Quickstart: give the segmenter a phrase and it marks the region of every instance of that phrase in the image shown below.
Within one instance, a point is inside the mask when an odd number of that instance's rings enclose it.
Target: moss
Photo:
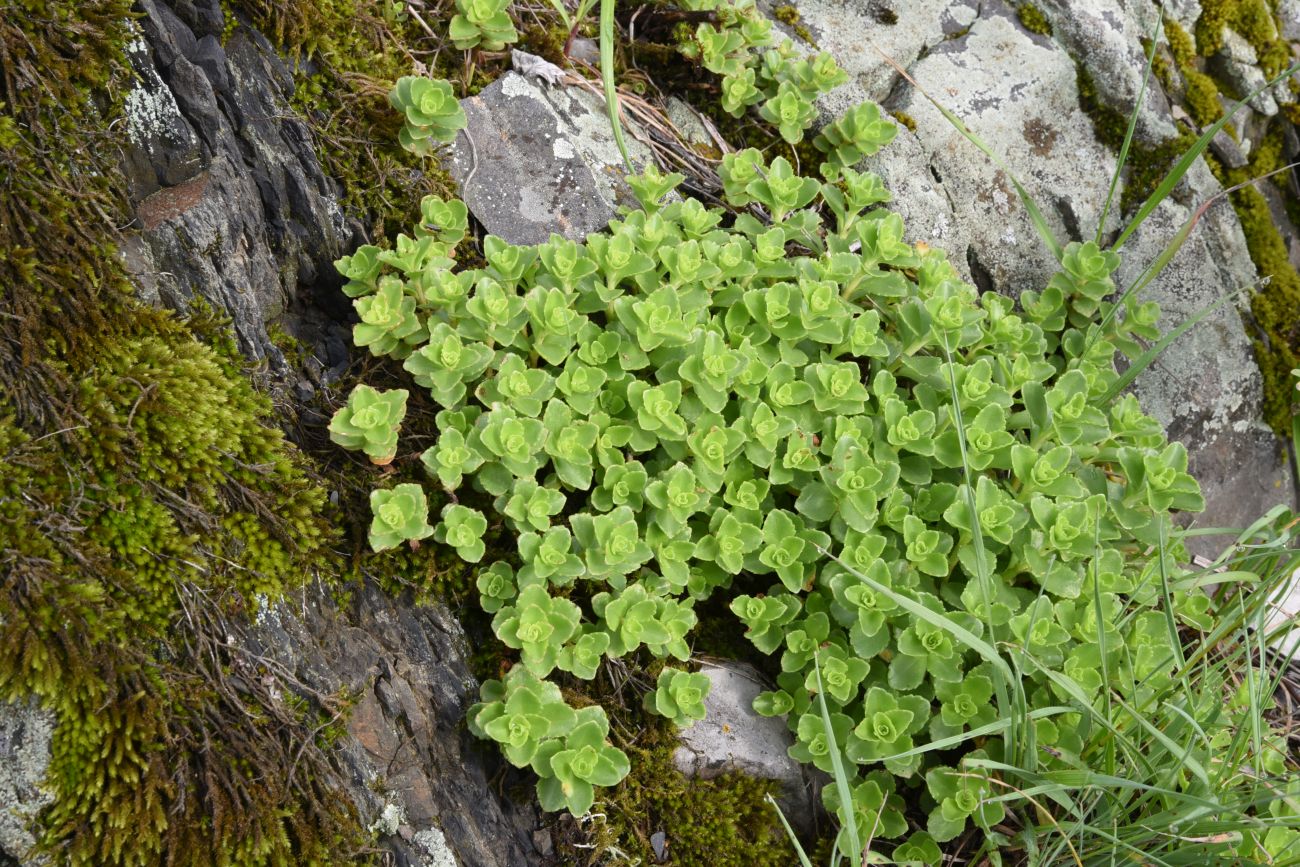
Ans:
[[[890,112],[891,116],[900,124],[915,133],[917,127],[915,119],[909,114],[900,110]]]
[[[314,576],[332,533],[320,517],[325,493],[274,423],[269,402],[251,388],[227,328],[203,310],[189,324],[135,302],[116,249],[117,227],[131,222],[121,183],[115,128],[132,77],[121,48],[133,36],[131,3],[118,0],[74,4],[26,0],[9,6],[0,34],[7,74],[0,78],[0,159],[7,169],[0,206],[0,700],[35,695],[57,715],[47,782],[56,800],[39,818],[45,852],[53,863],[81,865],[355,863],[364,836],[314,733],[343,709],[335,697],[315,696],[292,704],[275,698],[275,679],[232,643],[261,604]],[[49,148],[51,142],[76,141],[77,147]]]
[[[415,16],[396,16],[386,0],[229,0],[228,21],[241,12],[255,27],[275,40],[294,62],[295,82],[293,105],[311,124],[316,137],[317,152],[327,173],[341,185],[347,210],[368,223],[370,238],[388,239],[407,229],[424,195],[454,195],[455,184],[435,157],[418,157],[403,150],[396,141],[401,117],[388,106],[387,95],[396,79],[413,72],[417,62],[429,64],[431,74],[461,82],[463,94],[473,93],[491,78],[490,70],[475,69],[467,78],[460,52],[440,49],[440,43],[423,30]]]
[[[586,826],[583,833],[561,841],[560,852],[566,863],[585,864],[604,863],[617,852],[622,863],[697,865],[709,864],[718,867],[784,867],[798,862],[777,814],[766,799],[778,794],[778,784],[731,771],[710,780],[692,779],[681,774],[672,763],[678,735],[668,722],[640,711],[639,705],[612,710],[615,731],[636,732],[635,740],[617,744],[630,756],[631,772],[618,786],[606,791],[604,802],[596,806],[605,819]],[[666,860],[657,857],[651,837],[662,831],[667,852]],[[615,709],[620,702],[616,695],[600,696],[602,705]],[[654,664],[644,675],[652,682],[661,664]]]
[[[1219,88],[1211,77],[1193,68],[1184,71],[1185,91],[1184,95],[1188,112],[1199,126],[1204,127],[1210,126],[1220,119],[1225,111],[1219,97]]]
[[[1289,436],[1292,416],[1300,410],[1289,371],[1300,366],[1300,318],[1295,314],[1300,308],[1300,275],[1291,263],[1286,246],[1265,197],[1255,184],[1248,184],[1230,195],[1243,229],[1252,260],[1263,283],[1252,298],[1251,313],[1256,358],[1263,378],[1263,413],[1265,421],[1282,437]],[[1252,152],[1249,164],[1239,169],[1228,169],[1212,157],[1206,157],[1210,167],[1225,186],[1241,184],[1268,174],[1281,166],[1284,136],[1280,125],[1275,125]]]
[[[1156,146],[1146,146],[1136,140],[1131,141],[1126,168],[1126,182],[1121,200],[1121,210],[1127,211],[1149,197],[1177,160],[1195,142],[1195,136],[1186,131],[1181,131],[1175,139]],[[1098,140],[1117,153],[1122,146],[1127,133],[1130,118],[1121,112],[1102,103],[1093,80],[1084,67],[1076,64],[1077,84],[1081,107],[1093,122],[1094,132]]]
[[[1261,68],[1269,78],[1275,77],[1289,65],[1291,54],[1287,41],[1281,37],[1270,0],[1202,0],[1202,13],[1195,26],[1197,54],[1208,58],[1222,49],[1224,29],[1231,29],[1245,38],[1255,51]]]
[[[1032,33],[1050,37],[1053,33],[1051,23],[1039,7],[1031,3],[1022,3],[1017,9],[1017,16],[1022,25]]]
[[[800,14],[795,6],[788,4],[783,4],[775,7],[772,14],[776,20],[786,25],[801,40],[814,48],[818,47],[811,33],[806,26],[802,24]]]

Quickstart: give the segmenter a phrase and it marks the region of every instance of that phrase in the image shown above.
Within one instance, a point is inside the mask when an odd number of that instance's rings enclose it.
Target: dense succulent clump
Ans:
[[[747,150],[724,159],[721,178],[733,215],[690,199],[662,201],[680,177],[649,172],[630,183],[642,206],[581,243],[559,238],[525,248],[487,237],[482,268],[454,268],[462,231],[433,235],[426,224],[400,243],[419,255],[352,279],[345,291],[358,302],[398,284],[422,327],[388,349],[441,404],[438,440],[421,456],[432,482],[459,499],[433,530],[475,560],[483,526],[501,521],[517,538],[517,558],[488,564],[478,584],[498,637],[520,657],[504,681],[491,681],[469,716],[472,730],[501,743],[512,763],[536,771],[545,805],[583,813],[624,764],[592,737],[570,746],[579,722],[546,678],[557,670],[589,680],[602,660],[638,652],[687,661],[695,603],[723,593],[756,647],[779,658],[778,688],[759,696],[759,713],[785,716],[798,739],[792,754],[829,772],[834,749],[854,777],[852,823],[879,821],[877,840],[907,833],[896,778],[924,777],[930,832],[905,844],[920,851],[1001,816],[987,801],[991,765],[1023,748],[1024,736],[992,723],[1024,708],[1037,743],[1064,757],[1081,749],[1080,723],[1106,683],[1135,699],[1174,675],[1175,645],[1158,604],[1166,587],[1178,622],[1195,629],[1205,625],[1207,598],[1182,585],[1169,511],[1203,507],[1183,446],[1170,443],[1132,397],[1114,398],[1116,356],[1154,335],[1155,308],[1126,300],[1123,316],[1109,316],[1117,257],[1091,243],[1067,246],[1058,275],[1014,302],[963,283],[940,251],[909,243],[879,178],[848,166],[887,143],[895,130],[876,113],[858,109],[822,134],[823,180],[799,176],[787,162]],[[645,705],[683,724],[698,717],[707,680],[668,668]],[[952,745],[941,765],[917,746],[943,738]],[[607,728],[602,710],[585,708],[596,728]],[[553,760],[577,749],[583,762]]]
[[[753,109],[790,144],[799,143],[816,115],[815,98],[848,81],[848,76],[825,51],[804,59],[788,38],[778,43],[774,38],[772,21],[758,11],[753,2],[721,2],[717,0],[696,0],[685,5],[693,10],[712,12],[715,20],[700,23],[680,47],[681,53],[720,77],[720,97],[722,110],[737,118]]]

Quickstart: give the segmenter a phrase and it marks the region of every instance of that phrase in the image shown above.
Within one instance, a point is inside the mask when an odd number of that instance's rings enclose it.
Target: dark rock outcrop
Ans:
[[[265,37],[249,27],[237,26],[222,45],[223,14],[216,0],[167,4],[159,0],[141,0],[141,38],[129,46],[129,57],[141,80],[127,99],[127,144],[124,161],[137,222],[123,249],[128,266],[143,298],[183,311],[197,297],[230,315],[243,353],[283,371],[284,359],[266,335],[266,324],[304,296],[333,294],[341,284],[331,262],[359,242],[359,225],[343,213],[334,184],[322,171],[308,126],[292,111],[293,74]]]
[[[479,686],[467,668],[468,644],[456,619],[442,606],[419,606],[390,596],[368,582],[340,609],[326,592],[311,592],[264,612],[248,639],[252,653],[275,660],[311,690],[331,695],[342,689],[356,698],[347,715],[347,737],[338,742],[333,755],[353,784],[345,794],[355,802],[382,845],[394,854],[397,864],[417,867],[511,867],[542,863],[531,836],[542,820],[532,805],[518,805],[498,795],[488,780],[501,764],[493,745],[477,741],[463,726],[465,711],[477,698]],[[454,852],[455,862],[446,861],[446,851]]]

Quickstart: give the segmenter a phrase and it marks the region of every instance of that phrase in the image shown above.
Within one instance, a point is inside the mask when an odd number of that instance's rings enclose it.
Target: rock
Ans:
[[[1052,23],[1054,38],[1063,44],[1070,55],[1084,65],[1102,102],[1127,117],[1131,114],[1141,89],[1146,67],[1146,54],[1141,41],[1155,32],[1156,8],[1148,4],[1119,0],[1041,0],[1040,7]],[[1135,132],[1137,142],[1155,146],[1177,136],[1178,131],[1172,121],[1169,102],[1154,76],[1147,85]]]
[[[1209,147],[1213,154],[1229,168],[1234,169],[1241,168],[1249,164],[1248,154],[1241,145],[1221,129],[1211,140]]]
[[[1026,32],[1010,8],[998,0],[988,0],[975,12],[956,3],[932,8],[932,33],[949,35],[916,60],[909,72],[991,146],[1035,198],[1057,237],[1065,241],[1093,235],[1117,159],[1095,138],[1091,120],[1080,110],[1075,61],[1086,63],[1103,102],[1125,112],[1132,106],[1145,62],[1140,40],[1153,26],[1155,7],[1145,0],[1045,0],[1040,5],[1052,19],[1054,40]],[[884,106],[909,116],[916,131],[901,128],[895,141],[865,165],[881,175],[908,227],[909,239],[946,249],[950,260],[982,290],[996,289],[1015,296],[1025,288],[1041,288],[1057,266],[1028,220],[1005,171],[986,158],[910,85],[898,82]],[[1135,385],[1145,405],[1188,450],[1207,497],[1207,512],[1195,520],[1201,526],[1244,526],[1269,506],[1292,498],[1278,441],[1259,422],[1260,376],[1237,312],[1226,307],[1171,346]],[[1147,288],[1146,296],[1165,307],[1164,328],[1171,328],[1227,292],[1251,285],[1256,278],[1238,219],[1226,203],[1211,209],[1169,270]],[[1222,190],[1201,161],[1174,194],[1127,245],[1121,278],[1132,279],[1163,247],[1192,212]],[[825,42],[840,64],[860,74],[821,102],[823,121],[869,96],[861,70],[875,51],[845,35]],[[1156,144],[1173,135],[1172,115],[1157,82],[1152,82],[1138,128]],[[828,0],[796,0],[800,21],[817,34],[852,15],[866,16],[861,4],[854,13]],[[914,30],[864,29],[873,44],[895,56],[907,56]],[[1196,0],[1182,0],[1166,10],[1189,28],[1200,11]],[[1216,151],[1231,166],[1245,156],[1246,144],[1229,153],[1228,142],[1217,142]],[[1204,554],[1220,541],[1200,538],[1192,546]],[[1119,226],[1113,210],[1105,228],[1109,234]]]
[[[895,141],[874,156],[866,159],[859,168],[870,170],[880,175],[891,196],[889,207],[903,218],[906,229],[906,238],[911,243],[923,242],[947,252],[952,263],[964,279],[973,280],[967,255],[971,242],[968,226],[956,217],[952,200],[937,170],[931,165],[929,155],[916,135],[900,123]]]
[[[698,112],[686,102],[676,97],[670,96],[666,102],[665,113],[667,117],[687,144],[709,148],[716,147],[713,137]]]
[[[822,105],[836,115],[865,99],[882,103],[900,78],[890,59],[906,70],[928,50],[969,26],[976,18],[980,5],[976,0],[798,0],[793,4],[799,18],[796,24],[778,22],[777,28],[803,50],[812,50],[803,39],[803,34],[810,36],[817,49],[831,53],[850,76],[850,84],[832,93],[830,102]],[[760,7],[771,17],[784,0],[761,0]]]
[[[53,715],[41,709],[32,701],[25,703],[0,702],[0,864],[7,856],[19,864],[25,864],[28,853],[36,841],[28,826],[40,810],[52,801],[52,796],[41,787],[50,761],[50,746],[54,725]]]
[[[1166,15],[1173,18],[1186,32],[1191,33],[1196,22],[1199,18],[1202,10],[1200,0],[1167,0],[1164,4],[1164,11]]]
[[[1009,7],[988,4],[966,34],[938,46],[914,66],[913,74],[986,142],[990,143],[1038,203],[1058,239],[1095,232],[1116,159],[1094,136],[1091,123],[1079,106],[1074,63],[1060,46],[1023,31]],[[980,153],[929,101],[909,87],[900,89],[887,105],[907,113],[916,123],[916,137],[929,165],[940,178],[953,212],[953,221],[969,233],[969,252],[949,249],[950,259],[969,258],[976,284],[1017,296],[1025,289],[1042,289],[1057,263],[1032,226],[1007,173]],[[1112,228],[1117,221],[1112,210],[1106,227]]]
[[[342,689],[357,697],[348,717],[347,732],[331,753],[353,783],[345,793],[362,812],[363,824],[381,832],[380,843],[402,864],[436,867],[516,867],[542,863],[532,834],[542,823],[534,806],[514,803],[497,795],[488,781],[502,762],[494,745],[474,739],[463,726],[465,712],[477,699],[478,685],[467,669],[468,643],[457,621],[442,606],[422,606],[390,596],[369,583],[355,589],[345,608],[338,608],[327,592],[312,592],[265,613],[246,640],[253,652],[275,660],[311,689],[331,695]]]
[[[247,27],[237,27],[223,45],[211,32],[196,33],[185,20],[208,21],[217,4],[175,4],[174,10],[161,0],[141,0],[143,38],[131,46],[129,56],[141,80],[127,98],[129,146],[126,151],[129,196],[136,209],[137,225],[123,246],[127,265],[145,300],[184,311],[196,297],[230,315],[242,351],[252,359],[266,359],[276,370],[285,370],[284,358],[266,334],[266,325],[305,294],[334,294],[342,282],[330,264],[359,239],[359,225],[343,216],[334,184],[322,173],[307,126],[289,108],[294,78],[266,39]]]
[[[491,232],[514,244],[544,243],[553,232],[575,239],[604,228],[616,214],[617,205],[636,205],[623,177],[626,173],[600,98],[580,87],[550,86],[540,80],[509,71],[476,96],[461,100],[469,125],[457,135],[449,167],[472,214]],[[624,129],[629,152],[638,169],[650,161],[649,151],[636,140],[628,123]]]
[[[1295,501],[1283,444],[1259,420],[1263,385],[1238,311],[1229,302],[1178,339],[1138,378],[1134,389],[1144,409],[1163,423],[1169,436],[1188,445],[1191,473],[1200,481],[1207,501],[1207,511],[1192,518],[1195,526],[1245,527],[1275,504]],[[1226,294],[1252,286],[1256,278],[1240,226],[1229,204],[1222,200],[1211,208],[1163,273],[1143,292],[1143,299],[1159,302],[1162,311],[1161,326],[1166,332]],[[1201,163],[1189,175],[1190,195],[1187,205],[1167,198],[1126,244],[1117,283],[1127,285],[1155,258],[1201,203],[1207,201],[1221,188]],[[1229,539],[1222,537],[1194,537],[1188,541],[1193,553],[1214,557]]]
[[[760,716],[751,709],[754,698],[766,688],[763,677],[750,665],[737,662],[706,663],[700,670],[711,680],[711,688],[705,702],[707,716],[680,733],[681,746],[674,753],[674,763],[682,773],[708,779],[730,770],[739,770],[760,779],[774,780],[780,783],[782,792],[779,803],[788,820],[798,829],[811,829],[819,807],[818,793],[822,779],[816,770],[808,769],[788,755],[787,750],[793,743],[793,738],[783,719]]]
[[[1300,41],[1300,0],[1279,0],[1275,10],[1280,27],[1281,35],[1289,41]]]
[[[1242,97],[1264,87],[1269,80],[1265,73],[1260,69],[1255,51],[1248,41],[1233,30],[1225,28],[1223,32],[1222,47],[1209,61],[1210,70],[1220,76],[1236,96]],[[1248,100],[1249,107],[1267,117],[1274,117],[1280,109],[1271,90],[1265,89]]]

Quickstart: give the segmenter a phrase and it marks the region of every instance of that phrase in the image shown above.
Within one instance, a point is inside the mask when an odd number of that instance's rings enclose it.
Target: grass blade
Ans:
[[[629,173],[635,173],[624,138],[620,115],[619,103],[614,70],[614,45],[615,39],[614,14],[615,0],[601,0],[599,28],[601,73],[608,117],[612,127],[616,143]]]
[[[790,824],[773,796],[769,793],[766,798],[776,811],[781,823],[786,831],[799,859],[801,867],[813,867],[809,859]]]
[[[846,823],[854,867],[858,867],[863,857],[863,850],[859,836],[852,793],[840,749],[834,735],[830,713],[825,700],[818,656],[815,652],[813,658],[818,688],[818,703],[829,746],[835,784]]]
[[[1105,394],[1099,399],[1101,403],[1108,404],[1121,392],[1126,388],[1173,343],[1184,334],[1213,313],[1226,302],[1236,297],[1238,292],[1234,291],[1221,296],[1216,300],[1185,320],[1176,327],[1164,335],[1138,358],[1132,361],[1128,367]]]
[[[1300,70],[1300,62],[1296,62],[1270,81],[1249,93],[1227,110],[1221,118],[1204,131],[1192,146],[1183,154],[1150,196],[1140,207],[1130,222],[1122,231],[1112,246],[1112,250],[1119,251],[1127,240],[1171,193],[1208,146],[1210,142],[1230,121],[1233,116],[1250,100],[1261,93],[1288,79]]]
[[[1154,61],[1163,25],[1163,1],[1157,5],[1156,22],[1151,36],[1143,78],[1129,120],[1125,136],[1119,152],[1115,171],[1112,176],[1106,199],[1099,219],[1095,241],[1100,246],[1106,222],[1118,188],[1123,169],[1127,162],[1138,119],[1153,70]]]

